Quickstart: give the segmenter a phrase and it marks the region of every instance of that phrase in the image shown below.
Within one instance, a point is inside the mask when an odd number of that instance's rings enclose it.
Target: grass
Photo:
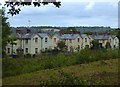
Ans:
[[[111,59],[120,58],[120,54],[118,54],[118,50],[111,50],[107,49],[106,51],[106,49],[100,50],[94,50],[86,49],[76,53],[72,53],[68,55],[61,54],[51,55],[39,56],[42,58],[15,58],[17,59],[11,58],[3,58],[2,60],[3,68],[2,66],[3,71],[2,75],[4,79],[5,78],[11,76],[21,75],[22,74],[38,71],[46,69],[50,69],[54,68],[70,66],[72,65],[79,64],[89,63],[95,61],[102,60],[106,60]]]
[[[30,73],[23,74],[21,75],[8,77],[3,79],[3,85],[38,85],[42,84],[55,85],[71,84],[84,85],[82,84],[91,85],[115,85],[120,84],[118,77],[118,59],[110,59],[108,60],[102,60],[85,64],[80,64],[74,65],[63,67],[59,67],[51,69],[47,69],[34,72]]]

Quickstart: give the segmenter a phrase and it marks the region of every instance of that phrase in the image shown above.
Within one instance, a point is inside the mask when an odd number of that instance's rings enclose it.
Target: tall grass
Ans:
[[[42,58],[15,58],[17,59],[9,58],[3,58],[3,64],[2,62],[3,66],[3,71],[2,75],[3,73],[3,78],[11,76],[19,75],[21,74],[28,73],[40,70],[46,69],[50,69],[58,67],[63,67],[76,64],[88,63],[94,61],[100,60],[104,60],[114,58],[120,58],[120,50],[115,50],[107,49],[95,50],[85,49],[83,50],[79,51],[81,52],[72,53],[68,55],[61,54],[53,55],[49,55],[45,56]]]

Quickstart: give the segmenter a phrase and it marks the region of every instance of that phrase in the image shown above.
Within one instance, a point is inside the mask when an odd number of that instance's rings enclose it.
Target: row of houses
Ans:
[[[85,48],[88,47],[90,48],[92,46],[91,42],[94,40],[98,40],[101,46],[105,48],[107,43],[109,43],[112,49],[116,49],[119,48],[119,40],[116,35],[94,35],[78,34],[56,34],[51,37],[51,36],[46,33],[35,33],[37,34],[29,33],[23,34],[17,33],[15,33],[10,36],[14,36],[18,38],[17,39],[15,42],[18,44],[13,46],[13,52],[16,53],[17,53],[19,49],[22,49],[24,54],[40,54],[42,51],[51,50],[58,46],[57,45],[58,41],[64,41],[67,47],[67,51],[77,51]],[[11,54],[12,47],[9,43],[6,47],[6,52],[7,54]]]

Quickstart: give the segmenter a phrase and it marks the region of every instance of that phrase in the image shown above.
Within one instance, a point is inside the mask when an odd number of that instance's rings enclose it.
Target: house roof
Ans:
[[[9,36],[13,36],[17,38],[20,38],[21,35],[17,33],[13,33]]]
[[[29,33],[25,34],[23,34],[22,37],[22,39],[32,39],[30,38],[34,37],[35,34]]]
[[[91,35],[92,38],[96,40],[108,40],[109,38],[109,36],[107,35]]]
[[[41,38],[45,38],[43,37],[47,36],[47,33],[38,33],[38,34]]]
[[[83,38],[87,36],[87,34],[81,34],[82,39]]]
[[[78,34],[60,34],[62,35],[58,34],[56,36],[60,39],[74,39],[78,37],[80,35]]]

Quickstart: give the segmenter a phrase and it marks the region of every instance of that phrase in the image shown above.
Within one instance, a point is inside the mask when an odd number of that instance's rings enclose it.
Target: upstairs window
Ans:
[[[38,38],[35,38],[35,43],[37,43],[38,42]]]
[[[85,38],[85,42],[87,42],[87,38]]]
[[[70,41],[71,44],[72,42],[72,40],[68,40]]]
[[[27,40],[26,38],[25,43],[28,44],[28,39]]]
[[[35,52],[37,55],[38,51],[38,48],[35,48]]]
[[[56,38],[54,38],[54,42],[56,42]]]
[[[45,38],[45,42],[47,42],[47,38]]]
[[[78,39],[78,43],[80,41],[79,37]]]

